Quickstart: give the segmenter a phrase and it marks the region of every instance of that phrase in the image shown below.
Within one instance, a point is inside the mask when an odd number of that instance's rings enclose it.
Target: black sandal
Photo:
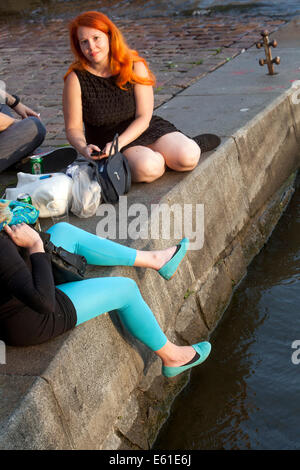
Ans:
[[[35,155],[37,157],[42,157],[43,173],[53,173],[62,171],[66,170],[67,166],[74,162],[77,156],[77,152],[75,148],[71,147],[61,147],[48,152]],[[26,173],[31,173],[31,162],[30,160],[31,156],[25,158],[15,165],[15,168],[19,171]]]
[[[218,147],[221,142],[221,138],[214,134],[201,134],[193,138],[193,140],[197,143],[201,150],[201,153],[207,152],[213,150],[217,147]]]

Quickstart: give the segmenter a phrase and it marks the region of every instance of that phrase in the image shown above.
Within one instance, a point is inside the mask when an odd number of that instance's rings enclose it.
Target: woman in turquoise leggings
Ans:
[[[202,342],[192,346],[180,347],[170,342],[162,331],[154,315],[142,297],[138,287],[133,279],[121,277],[87,279],[82,281],[63,284],[58,286],[72,301],[77,313],[77,325],[108,311],[117,310],[124,325],[133,335],[146,345],[162,359],[163,365],[162,373],[168,377],[177,375],[187,369],[203,362],[207,357],[210,351],[210,343]],[[74,226],[66,223],[60,223],[51,227],[48,231],[54,244],[62,247],[69,251],[84,256],[90,265],[118,266],[116,265],[146,267],[155,269],[167,280],[173,276],[188,247],[188,239],[183,239],[178,246],[160,251],[139,251],[89,233]]]
[[[38,344],[43,336],[46,340],[72,327],[111,310],[117,310],[124,325],[131,333],[159,356],[163,362],[162,373],[169,378],[203,362],[210,354],[210,343],[205,341],[191,346],[178,346],[170,342],[162,331],[154,315],[142,297],[137,284],[131,279],[123,277],[114,277],[94,278],[57,285],[54,293],[53,278],[40,236],[25,223],[3,227],[8,239],[1,237],[0,244],[2,264],[0,270],[3,285],[8,284],[11,295],[16,299],[15,314],[11,315],[12,304],[10,299],[10,317],[7,316],[5,301],[0,309],[0,334],[13,345]],[[173,276],[188,247],[188,239],[184,238],[178,246],[159,251],[139,251],[99,237],[67,223],[58,223],[48,230],[52,243],[74,253],[84,256],[89,265],[118,266],[116,265],[147,267],[157,270],[160,275],[167,280]],[[17,247],[27,248],[31,261],[32,275],[16,251]],[[22,310],[19,300],[25,305]],[[3,295],[10,295],[6,290]]]

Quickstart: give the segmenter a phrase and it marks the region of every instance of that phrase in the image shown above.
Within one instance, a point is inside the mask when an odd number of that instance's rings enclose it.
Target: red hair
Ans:
[[[88,62],[81,50],[77,34],[77,30],[81,26],[93,28],[104,32],[109,37],[110,51],[109,63],[112,75],[116,77],[116,84],[122,89],[126,89],[125,83],[137,83],[154,86],[155,82],[155,77],[148,67],[146,60],[139,56],[138,52],[129,48],[121,32],[109,18],[105,14],[95,11],[89,11],[81,14],[71,21],[69,28],[71,48],[76,60],[70,66],[64,77],[64,81],[70,73],[75,69],[87,69]],[[148,72],[148,77],[139,77],[133,70],[133,64],[140,61],[143,62]]]

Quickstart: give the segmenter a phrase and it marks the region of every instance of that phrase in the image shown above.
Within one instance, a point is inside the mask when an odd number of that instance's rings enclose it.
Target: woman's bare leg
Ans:
[[[151,150],[150,148],[143,146],[135,146],[127,149],[123,152],[127,159],[131,170],[132,178],[133,182],[151,182],[157,179],[163,175],[165,171],[165,161],[163,157],[159,152]]]
[[[149,146],[153,151],[158,152],[163,156],[168,167],[176,171],[191,171],[196,167],[200,158],[201,152],[200,148],[194,140],[189,138],[180,132],[172,132],[161,137],[155,142]]]

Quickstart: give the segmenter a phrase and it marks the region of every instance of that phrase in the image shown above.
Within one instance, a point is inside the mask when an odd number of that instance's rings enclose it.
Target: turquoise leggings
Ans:
[[[163,347],[167,340],[151,310],[142,297],[138,287],[133,279],[122,277],[109,277],[105,278],[94,278],[81,281],[62,284],[57,287],[69,297],[75,307],[77,315],[77,325],[106,312],[117,309],[123,323],[130,333],[154,351]],[[133,266],[136,256],[136,250],[97,236],[87,232],[75,226],[63,222],[54,225],[48,231],[51,236],[51,240],[56,246],[60,246],[73,253],[84,255],[89,265],[112,266],[120,265],[127,266]]]

